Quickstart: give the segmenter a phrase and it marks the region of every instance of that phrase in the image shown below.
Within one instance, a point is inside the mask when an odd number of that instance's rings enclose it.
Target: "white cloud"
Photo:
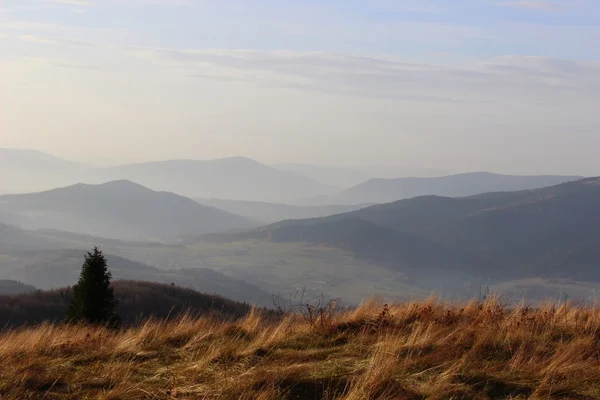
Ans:
[[[593,90],[600,90],[600,67],[598,63],[542,57],[507,56],[494,58],[457,67],[324,52],[225,50],[214,49],[198,50],[187,50],[118,46],[60,38],[27,35],[20,38],[26,41],[52,45],[79,46],[117,52],[165,69],[171,74],[220,82],[240,82],[271,88],[284,88],[323,92],[336,95],[445,103],[498,103],[515,102],[560,103],[562,95],[572,96],[576,91],[589,93]]]
[[[21,40],[32,43],[57,45],[61,44],[61,42],[57,40],[51,38],[39,36],[37,35],[23,35],[19,36],[20,41]]]
[[[12,21],[8,22],[0,22],[0,29],[3,30],[54,30],[61,27],[60,25],[51,23],[47,23],[28,21]]]
[[[104,48],[108,49],[112,48],[112,46],[86,41],[74,39],[68,39],[60,38],[49,36],[44,36],[31,34],[19,36],[19,39],[28,42],[33,43],[53,45],[78,46],[91,47]]]

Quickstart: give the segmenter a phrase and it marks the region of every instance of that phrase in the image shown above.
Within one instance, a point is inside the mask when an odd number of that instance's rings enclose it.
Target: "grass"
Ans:
[[[296,314],[275,318],[254,310],[242,319],[226,321],[215,317],[193,318],[184,316],[175,322],[148,321],[137,327],[120,331],[81,326],[46,325],[7,332],[0,335],[0,399],[38,398],[53,399],[336,399],[353,400],[376,399],[600,399],[600,310],[569,305],[560,307],[548,305],[533,309],[522,306],[509,309],[493,298],[483,303],[473,302],[462,305],[445,304],[433,299],[417,303],[403,303],[386,306],[374,299],[353,310],[317,312],[312,319]]]

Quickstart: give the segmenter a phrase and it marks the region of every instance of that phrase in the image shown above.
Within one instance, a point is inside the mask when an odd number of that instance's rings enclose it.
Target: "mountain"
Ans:
[[[227,317],[240,317],[246,314],[250,309],[249,305],[240,303],[218,296],[203,293],[173,285],[161,284],[139,281],[114,281],[113,286],[117,302],[117,312],[123,324],[128,325],[153,317],[161,319],[175,319],[184,312],[196,317],[212,313]],[[5,295],[0,297],[0,328],[13,328],[25,325],[31,325],[40,323],[44,321],[53,322],[61,322],[64,318],[70,302],[71,290],[66,288],[32,293],[14,294],[9,297]]]
[[[464,197],[484,193],[526,190],[540,188],[577,180],[583,178],[576,176],[518,176],[502,175],[484,172],[476,172],[432,178],[372,179],[344,191],[327,199],[328,203],[335,204],[388,203],[393,201],[421,196],[432,195],[451,197]]]
[[[201,205],[190,199],[171,193],[154,191],[129,181],[114,181],[105,184],[97,185],[78,184],[73,186],[37,193],[0,196],[0,211],[17,216],[20,226],[27,229],[36,229],[47,228],[112,238],[131,240],[171,240],[181,235],[217,232],[251,227],[256,224],[246,218],[235,215],[210,207]]]
[[[153,189],[169,191],[191,197],[274,202],[285,202],[290,199],[306,196],[315,196],[335,193],[334,189],[298,173],[279,170],[262,164],[250,159],[241,157],[204,161],[178,160],[126,165],[115,167],[107,168],[102,171],[102,179],[127,179],[141,184]]]
[[[362,205],[341,205],[309,206],[305,207],[292,205],[260,202],[216,199],[193,199],[201,204],[213,207],[231,213],[244,216],[256,221],[267,224],[289,219],[300,219],[321,217],[353,211],[368,206],[368,204]]]
[[[457,287],[480,277],[481,260],[477,257],[452,249],[446,248],[439,244],[417,236],[387,228],[359,218],[334,217],[305,220],[285,221],[250,231],[220,235],[208,235],[203,239],[209,242],[238,242],[246,240],[256,240],[274,243],[306,243],[318,246],[326,246],[343,250],[358,260],[366,261],[365,267],[385,266],[389,270],[400,273],[404,276],[397,284],[398,290],[407,289],[407,285],[412,285],[411,289],[440,290],[447,292],[457,291]]]
[[[271,165],[277,169],[299,173],[319,182],[332,187],[347,188],[356,185],[373,177],[357,168],[352,168],[306,164],[298,163],[284,163]]]
[[[586,263],[580,263],[575,255],[589,254],[594,249],[585,245],[600,238],[600,178],[592,178],[551,188],[534,191],[535,195],[517,203],[509,203],[502,207],[491,208],[462,217],[426,231],[424,235],[448,246],[499,261],[504,274],[517,275],[527,273],[532,275],[547,274],[554,276],[570,277],[577,276],[595,280],[600,279],[600,271]],[[559,254],[571,254],[558,269],[550,269],[546,261]]]
[[[350,221],[362,220],[393,231],[415,236],[480,260],[481,275],[502,279],[530,277],[554,277],[600,281],[600,271],[596,266],[598,253],[597,246],[600,242],[600,178],[589,178],[544,188],[524,191],[485,194],[461,198],[451,198],[436,196],[426,196],[373,206],[352,212],[318,219],[299,221],[289,221],[284,224],[320,226],[329,223],[341,224]],[[439,267],[453,272],[451,264],[441,260]],[[393,239],[400,246],[400,241]]]
[[[37,192],[79,183],[98,184],[109,181],[122,180],[130,180],[155,190],[171,192],[190,197],[215,198],[256,201],[281,202],[301,197],[311,197],[333,194],[338,190],[299,173],[270,167],[248,158],[236,157],[202,161],[190,160],[173,160],[141,163],[107,167],[94,167],[68,161],[34,150],[0,149],[0,194]]]
[[[367,165],[348,167],[318,165],[299,163],[283,163],[281,164],[272,164],[273,167],[284,170],[297,172],[309,177],[317,181],[333,187],[349,188],[373,178],[395,179],[399,176],[412,176],[425,177],[438,176],[449,172],[436,169],[426,168],[418,168],[403,166]]]
[[[76,183],[85,177],[92,169],[85,165],[64,160],[38,151],[26,149],[12,149],[0,148],[0,194],[9,193],[23,193],[35,191],[48,190],[60,186],[64,186]]]

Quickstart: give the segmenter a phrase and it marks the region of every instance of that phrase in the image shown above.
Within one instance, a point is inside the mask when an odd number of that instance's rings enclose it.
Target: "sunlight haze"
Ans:
[[[413,172],[417,167],[447,172],[484,171],[520,174],[543,173],[597,175],[600,168],[597,108],[600,98],[599,2],[591,0],[522,1],[499,0],[423,1],[307,1],[29,0],[4,0],[0,6],[0,147],[37,149],[66,159],[103,165],[170,159],[212,159],[234,156],[250,157],[264,163],[305,163],[325,165],[393,165]]]

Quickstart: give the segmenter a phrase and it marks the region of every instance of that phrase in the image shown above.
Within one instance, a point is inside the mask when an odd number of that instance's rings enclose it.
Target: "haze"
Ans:
[[[600,5],[593,0],[515,1],[291,1],[37,0],[5,0],[0,7],[0,147],[36,149],[72,160],[105,165],[164,159],[211,159],[242,155],[267,163],[304,163],[334,165],[389,165],[449,172],[480,171],[520,174],[549,173],[595,175],[600,170],[598,121],[594,112],[600,99],[599,30]]]

